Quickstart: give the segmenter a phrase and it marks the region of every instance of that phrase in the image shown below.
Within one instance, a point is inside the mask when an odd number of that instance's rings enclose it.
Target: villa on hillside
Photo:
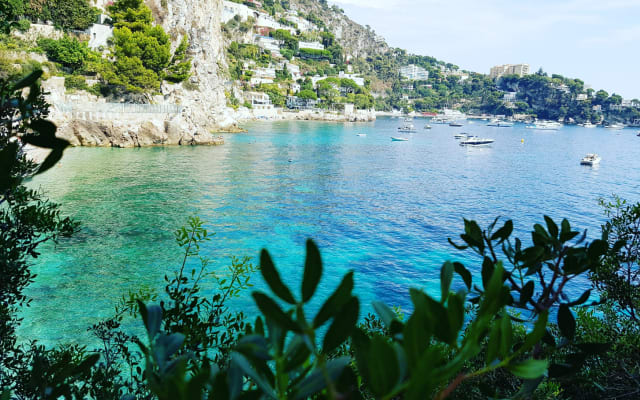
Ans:
[[[365,84],[365,79],[360,76],[356,74],[348,74],[343,71],[339,71],[339,78],[344,78],[353,80],[358,86],[363,87]]]
[[[260,110],[270,110],[274,109],[274,105],[271,102],[268,94],[261,92],[245,92],[244,96],[246,101],[250,103],[253,109]]]
[[[288,109],[303,110],[307,110],[316,108],[320,100],[307,99],[303,99],[296,96],[287,96],[286,102],[286,106]]]
[[[517,75],[521,77],[529,74],[529,64],[506,64],[492,67],[489,74],[490,78],[496,79],[501,77],[505,75]]]
[[[401,67],[399,71],[401,76],[408,80],[428,80],[429,76],[429,72],[425,68],[412,64],[405,66]]]
[[[325,50],[324,45],[321,44],[323,43],[315,42],[306,42],[300,41],[299,44],[299,48],[302,49]]]

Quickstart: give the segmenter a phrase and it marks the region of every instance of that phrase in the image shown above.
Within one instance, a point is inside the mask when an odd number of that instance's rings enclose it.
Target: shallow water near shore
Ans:
[[[463,232],[462,218],[477,219],[484,227],[499,215],[515,219],[516,233],[528,241],[528,230],[546,214],[557,220],[566,216],[575,228],[588,229],[590,238],[596,237],[605,218],[596,200],[614,193],[631,201],[640,201],[640,140],[633,130],[614,131],[565,126],[558,131],[533,131],[519,124],[512,128],[489,128],[483,120],[457,128],[435,124],[430,131],[421,129],[428,120],[416,119],[417,133],[397,134],[400,119],[380,118],[377,122],[357,124],[303,122],[264,122],[247,124],[248,134],[225,135],[225,146],[124,149],[73,148],[67,151],[60,165],[31,182],[62,206],[63,212],[81,223],[81,232],[56,246],[47,244],[33,267],[38,276],[27,292],[34,302],[23,314],[20,338],[51,344],[58,341],[88,343],[92,340],[86,329],[100,318],[112,315],[115,302],[128,290],[142,286],[163,291],[163,276],[177,269],[182,257],[171,232],[185,224],[188,216],[199,216],[216,236],[202,248],[202,253],[215,259],[209,270],[222,272],[231,256],[252,256],[256,262],[261,248],[268,248],[285,281],[297,289],[302,273],[305,239],[310,237],[318,241],[325,263],[325,272],[319,291],[322,298],[329,294],[348,270],[355,270],[356,290],[367,313],[374,298],[409,309],[408,287],[418,287],[438,294],[440,265],[448,259],[461,260],[477,273],[479,264],[471,254],[457,251],[446,242]],[[490,147],[462,148],[452,135],[463,131],[497,140]],[[593,151],[601,155],[603,163],[593,168],[578,165],[581,157]],[[231,307],[253,314],[256,310],[247,291]],[[390,136],[407,136],[407,142],[392,142]],[[256,289],[266,289],[259,276],[255,275]]]

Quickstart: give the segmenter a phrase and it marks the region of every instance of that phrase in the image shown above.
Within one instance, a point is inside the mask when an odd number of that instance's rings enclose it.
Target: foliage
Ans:
[[[614,197],[610,203],[601,198],[600,203],[603,207],[608,220],[602,228],[605,236],[611,246],[612,250],[600,268],[592,274],[591,278],[596,288],[603,293],[607,301],[616,312],[632,320],[637,324],[640,323],[640,203],[630,204],[618,197]]]
[[[159,90],[161,82],[165,79],[176,83],[186,80],[190,75],[191,62],[186,57],[186,51],[189,45],[185,36],[172,56],[170,39],[161,26],[153,26],[153,18],[150,10],[142,0],[119,0],[108,7],[114,26],[114,46],[112,54],[115,59],[114,63],[104,62],[96,63],[94,70],[100,74],[110,85],[121,87],[130,92],[143,92]]]
[[[327,50],[309,49],[305,48],[301,48],[299,51],[299,56],[304,59],[319,60],[328,60],[332,58],[332,53]]]
[[[17,316],[18,309],[30,303],[23,291],[36,277],[30,268],[29,260],[38,256],[38,247],[44,242],[70,235],[77,227],[70,219],[61,217],[58,206],[50,202],[39,191],[26,188],[22,182],[32,176],[43,172],[54,166],[69,143],[55,137],[56,127],[47,120],[48,108],[38,83],[43,71],[36,71],[16,82],[0,81],[0,205],[0,277],[0,375],[0,392],[18,389],[26,370],[40,372],[43,351],[37,346],[26,347],[18,344],[16,330],[21,321]],[[90,359],[86,361],[79,360],[77,364],[63,361],[53,375],[47,396],[57,397],[71,389],[69,379],[74,375],[85,371],[96,359]],[[49,156],[39,165],[28,160],[23,149],[26,144],[51,149]],[[45,398],[44,392],[40,392],[39,398]]]
[[[50,60],[60,63],[63,66],[75,70],[82,69],[87,61],[91,52],[86,42],[82,42],[75,38],[66,35],[58,40],[46,38],[42,38],[38,39],[38,45],[46,54]]]
[[[258,91],[264,92],[268,94],[270,99],[271,103],[278,107],[284,106],[286,102],[286,92],[282,89],[276,84],[260,84],[257,88]]]
[[[305,89],[306,90],[302,90],[298,93],[298,97],[302,99],[309,100],[317,100],[317,96],[315,92],[313,90]]]
[[[52,21],[55,26],[66,31],[73,30],[84,30],[95,23],[100,12],[97,8],[92,7],[89,0],[53,0],[49,1],[37,0],[24,0],[26,6],[24,11],[24,15],[34,21],[40,20],[45,21]]]

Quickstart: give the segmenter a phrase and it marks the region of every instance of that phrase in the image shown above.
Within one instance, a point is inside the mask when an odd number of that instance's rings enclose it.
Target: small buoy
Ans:
[[[291,163],[292,161],[292,159],[290,159],[287,161]]]
[[[522,137],[521,142],[522,143],[524,143],[524,139]]]

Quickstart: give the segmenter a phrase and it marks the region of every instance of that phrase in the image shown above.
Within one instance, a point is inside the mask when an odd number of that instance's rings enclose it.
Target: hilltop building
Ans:
[[[506,64],[492,67],[489,74],[490,78],[495,79],[505,75],[517,75],[521,77],[530,74],[530,68],[529,64]]]
[[[413,64],[409,64],[411,65],[400,67],[400,75],[409,80],[428,80],[429,76],[429,72],[425,69],[419,66]]]

